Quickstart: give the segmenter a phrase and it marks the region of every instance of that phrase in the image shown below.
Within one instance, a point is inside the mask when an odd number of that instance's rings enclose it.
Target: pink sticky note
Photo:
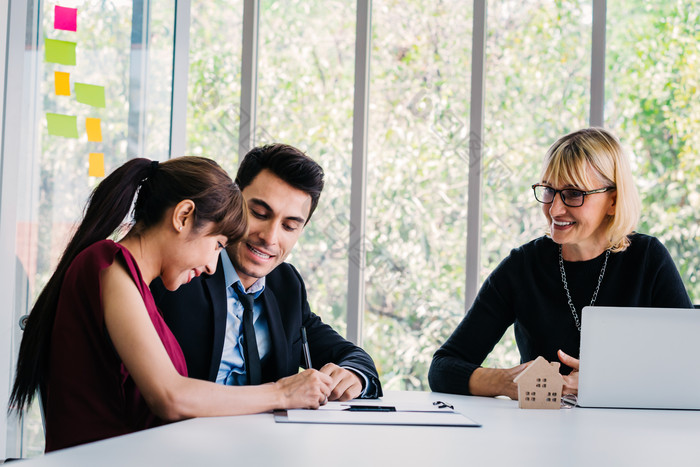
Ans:
[[[77,31],[77,8],[70,8],[58,6],[55,6],[54,28],[57,29],[71,31]]]

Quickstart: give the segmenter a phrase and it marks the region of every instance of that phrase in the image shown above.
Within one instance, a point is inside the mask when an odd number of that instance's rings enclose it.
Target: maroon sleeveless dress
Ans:
[[[152,413],[112,344],[105,326],[100,284],[100,271],[108,267],[118,258],[125,264],[141,294],[152,323],[176,369],[182,376],[187,376],[186,364],[181,348],[165,323],[153,300],[148,284],[144,282],[135,260],[126,248],[110,240],[102,240],[88,247],[75,258],[65,275],[60,293],[50,347],[49,368],[45,398],[46,452],[116,436],[156,426],[165,423]]]

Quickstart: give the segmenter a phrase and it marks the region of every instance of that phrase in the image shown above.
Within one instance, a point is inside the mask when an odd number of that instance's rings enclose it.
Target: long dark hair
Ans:
[[[62,256],[55,271],[37,299],[29,315],[20,346],[15,379],[7,411],[20,411],[31,403],[37,390],[44,392],[48,368],[50,341],[60,292],[65,274],[75,257],[86,248],[96,242],[107,238],[117,230],[131,211],[133,200],[137,196],[133,213],[133,226],[129,233],[139,235],[160,222],[168,209],[185,199],[192,200],[195,204],[193,223],[196,230],[206,223],[213,222],[212,235],[225,235],[231,244],[243,238],[247,230],[247,218],[244,200],[238,187],[216,162],[202,157],[180,157],[160,163],[142,158],[129,160],[104,179],[95,189],[87,202],[83,218]]]

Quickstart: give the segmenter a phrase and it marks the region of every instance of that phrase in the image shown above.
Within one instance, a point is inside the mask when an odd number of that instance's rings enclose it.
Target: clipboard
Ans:
[[[330,402],[317,410],[305,409],[274,410],[274,418],[277,423],[337,424],[368,425],[440,426],[449,427],[482,427],[479,423],[454,410],[453,406],[437,401],[433,405],[419,404],[408,405],[379,403],[375,401],[368,403],[363,401],[341,402]]]

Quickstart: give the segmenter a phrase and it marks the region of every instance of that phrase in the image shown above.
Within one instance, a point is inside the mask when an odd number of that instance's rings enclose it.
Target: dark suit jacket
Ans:
[[[360,348],[342,337],[310,310],[304,283],[296,269],[288,263],[283,263],[266,276],[266,285],[261,297],[270,333],[271,349],[263,361],[263,382],[271,382],[297,373],[303,362],[300,329],[302,325],[306,327],[313,368],[319,369],[329,362],[359,370],[369,379],[369,385],[365,397],[381,397],[382,391],[375,366],[369,355]],[[166,291],[159,278],[152,282],[151,287],[154,298],[168,325],[180,344],[186,359],[189,376],[215,382],[225,338],[227,312],[226,291],[223,268],[220,260],[214,275],[203,275],[182,286],[174,292]]]

